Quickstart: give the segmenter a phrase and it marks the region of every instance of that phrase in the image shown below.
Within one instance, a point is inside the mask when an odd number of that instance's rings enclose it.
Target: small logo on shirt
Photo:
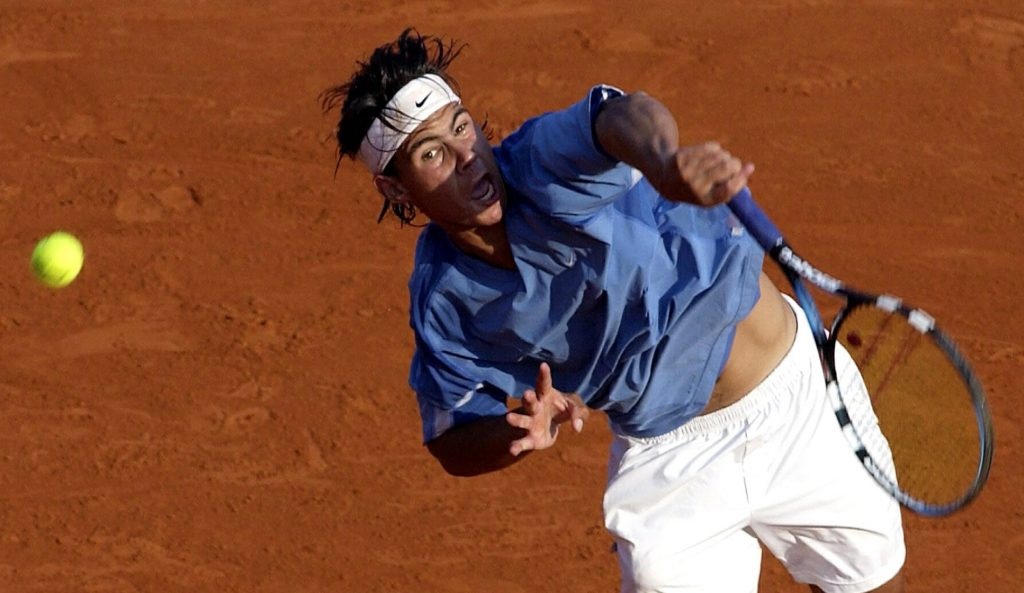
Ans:
[[[425,103],[432,93],[432,91],[426,95],[423,99],[418,102],[414,103],[417,108],[421,108]]]

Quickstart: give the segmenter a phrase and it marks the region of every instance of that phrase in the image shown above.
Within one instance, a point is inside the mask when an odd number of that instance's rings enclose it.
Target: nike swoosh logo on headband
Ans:
[[[429,92],[421,101],[415,103],[415,106],[418,108],[422,107],[432,93],[433,92]]]

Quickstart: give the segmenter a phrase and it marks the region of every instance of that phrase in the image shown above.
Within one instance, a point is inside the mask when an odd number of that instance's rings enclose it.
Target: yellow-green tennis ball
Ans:
[[[67,286],[75,279],[81,270],[84,260],[84,251],[82,245],[78,239],[70,233],[59,231],[46,236],[38,242],[31,256],[31,266],[36,276],[43,284],[55,288]]]

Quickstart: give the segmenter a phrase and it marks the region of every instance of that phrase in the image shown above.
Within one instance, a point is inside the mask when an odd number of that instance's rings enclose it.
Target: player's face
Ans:
[[[399,180],[406,193],[408,201],[445,230],[457,232],[494,225],[501,221],[505,196],[505,187],[491,148],[481,129],[462,105],[453,103],[437,111],[411,134],[395,157]]]

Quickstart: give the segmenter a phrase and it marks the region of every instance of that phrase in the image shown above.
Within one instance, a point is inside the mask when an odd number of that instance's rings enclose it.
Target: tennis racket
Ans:
[[[991,420],[981,384],[952,340],[938,328],[931,316],[891,295],[873,295],[853,290],[841,281],[821,271],[797,255],[745,188],[728,203],[733,213],[782,270],[793,287],[794,296],[809,321],[820,356],[828,394],[837,419],[849,444],[874,479],[907,509],[924,516],[943,517],[965,506],[979,494],[989,474],[994,442]],[[820,314],[804,281],[845,301],[833,321],[829,331],[825,330]],[[858,365],[869,397],[856,385],[844,393],[836,356],[845,357],[847,352]]]

